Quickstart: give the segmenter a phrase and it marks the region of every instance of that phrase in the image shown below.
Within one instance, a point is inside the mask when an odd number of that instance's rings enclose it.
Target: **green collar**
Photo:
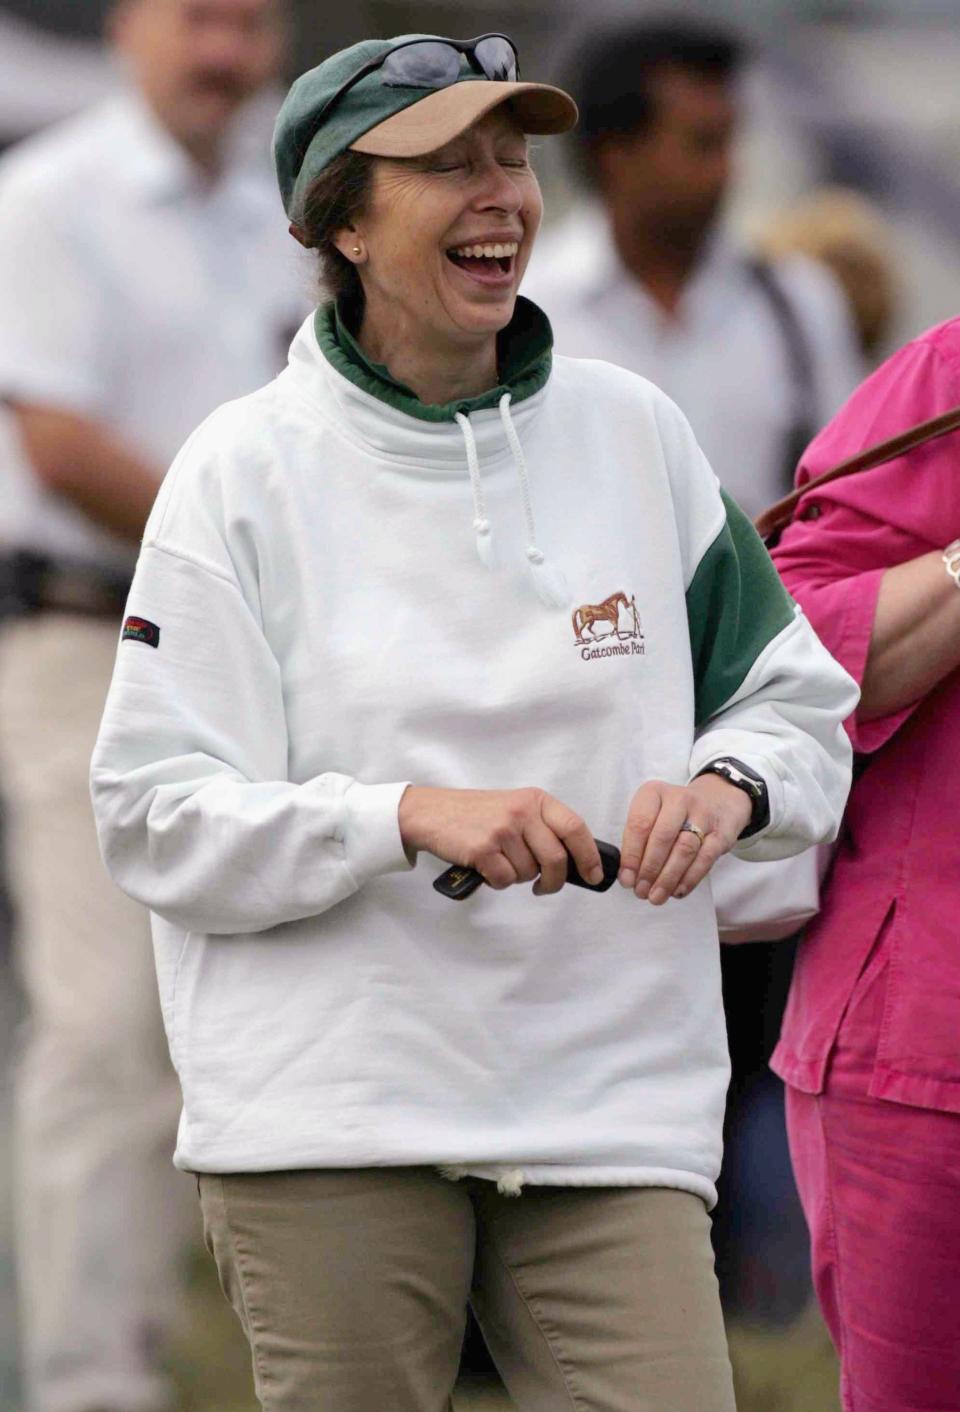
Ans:
[[[545,385],[551,369],[552,331],[546,315],[529,300],[519,296],[511,323],[497,337],[500,384],[479,396],[439,405],[422,403],[410,389],[396,380],[385,366],[370,362],[347,325],[347,317],[341,307],[331,303],[320,305],[315,314],[315,331],[320,348],[327,359],[338,372],[364,391],[390,406],[420,420],[431,422],[452,422],[457,412],[470,413],[496,407],[506,391],[516,404],[536,393]]]

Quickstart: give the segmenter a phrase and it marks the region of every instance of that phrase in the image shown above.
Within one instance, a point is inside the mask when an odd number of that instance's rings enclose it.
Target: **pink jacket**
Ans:
[[[808,1092],[823,1091],[829,1057],[854,986],[877,943],[889,949],[889,977],[870,1094],[880,1099],[960,1113],[960,672],[954,671],[928,697],[895,715],[865,723],[855,715],[846,723],[855,748],[870,760],[854,787],[838,852],[821,911],[801,946],[774,1068],[788,1084]],[[886,567],[909,560],[960,538],[960,433],[954,433],[884,466],[837,482],[806,497],[773,556],[782,575],[830,651],[859,682],[863,677],[881,577]],[[922,335],[887,361],[853,396],[807,450],[797,479],[800,485],[850,455],[960,404],[960,319],[954,319]]]

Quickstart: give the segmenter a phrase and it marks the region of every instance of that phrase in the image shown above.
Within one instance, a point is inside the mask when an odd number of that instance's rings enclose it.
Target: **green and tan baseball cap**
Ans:
[[[382,157],[420,156],[446,144],[499,104],[508,103],[525,131],[532,134],[561,134],[574,126],[578,115],[574,100],[560,88],[538,83],[490,79],[472,67],[465,53],[460,56],[457,78],[441,87],[386,81],[379,61],[413,42],[451,43],[440,36],[407,35],[388,40],[364,41],[336,53],[294,81],[278,115],[273,142],[274,158],[285,210],[293,222],[302,219],[305,194],[319,173],[336,157],[348,149]],[[349,81],[367,66],[371,67],[355,83]]]

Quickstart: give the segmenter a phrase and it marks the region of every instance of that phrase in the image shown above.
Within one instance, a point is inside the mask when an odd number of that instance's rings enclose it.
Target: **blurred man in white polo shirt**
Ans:
[[[763,262],[741,247],[721,223],[732,180],[740,110],[738,82],[747,55],[728,31],[679,18],[594,29],[577,50],[568,84],[578,101],[581,117],[572,141],[591,196],[539,242],[524,283],[524,292],[545,307],[559,353],[608,359],[651,379],[680,405],[722,484],[751,517],[789,491],[800,453],[862,377],[860,359],[846,297],[825,268],[802,257]],[[726,1307],[757,1317],[788,1318],[805,1295],[805,1238],[799,1205],[786,1178],[766,1175],[787,1167],[779,1083],[765,1068],[779,1029],[794,948],[783,942],[723,949],[724,994],[733,1073],[728,1109],[727,1148],[715,1234]],[[757,1191],[780,1181],[771,1196],[785,1234],[772,1271],[762,1268],[771,1247],[750,1233],[763,1210]],[[772,1112],[769,1149],[760,1160],[745,1148],[767,1110]]]
[[[572,140],[592,197],[540,240],[524,282],[524,293],[543,305],[553,325],[557,350],[573,356],[605,358],[648,377],[679,403],[723,485],[751,516],[787,491],[799,452],[858,382],[861,371],[850,318],[842,293],[825,269],[800,257],[769,264],[753,260],[721,227],[720,218],[732,178],[739,111],[737,81],[745,57],[737,40],[724,31],[679,21],[638,22],[596,32],[579,47],[570,83],[582,115]]]
[[[95,109],[23,144],[0,163],[0,397],[5,407],[0,463],[0,568],[5,619],[0,637],[0,779],[10,807],[11,862],[30,1021],[17,1079],[19,1268],[28,1412],[152,1412],[170,1401],[155,1358],[174,1294],[185,1192],[169,1161],[179,1100],[162,1039],[147,917],[109,884],[100,864],[88,800],[88,762],[112,665],[126,582],[159,480],[181,443],[214,406],[268,381],[282,365],[289,336],[307,309],[307,282],[286,233],[270,167],[267,86],[277,72],[284,39],[280,0],[118,0],[110,16],[112,37],[127,78],[123,91]]]

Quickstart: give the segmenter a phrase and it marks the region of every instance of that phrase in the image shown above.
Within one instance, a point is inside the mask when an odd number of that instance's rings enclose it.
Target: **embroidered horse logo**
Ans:
[[[584,604],[575,609],[572,616],[572,622],[576,645],[581,646],[615,635],[619,641],[632,638],[642,638],[634,594],[629,599],[622,591],[613,594],[598,604]]]

